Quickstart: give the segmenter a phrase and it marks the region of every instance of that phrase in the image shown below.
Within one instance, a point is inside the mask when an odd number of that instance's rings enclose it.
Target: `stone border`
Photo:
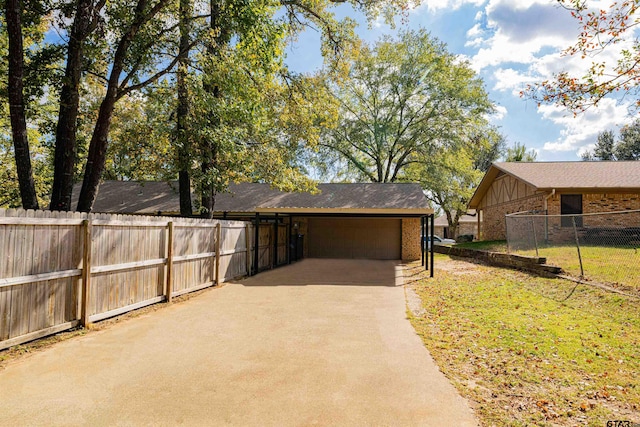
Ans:
[[[472,258],[481,262],[495,266],[511,268],[523,270],[545,276],[553,276],[564,273],[562,268],[546,264],[546,257],[531,257],[495,252],[483,251],[452,246],[442,246],[434,245],[434,252],[447,255],[466,258]]]

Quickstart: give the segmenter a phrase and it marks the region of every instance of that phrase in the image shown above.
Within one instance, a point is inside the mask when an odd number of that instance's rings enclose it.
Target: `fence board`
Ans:
[[[82,319],[95,321],[164,300],[168,291],[169,268],[171,272],[172,295],[178,295],[214,285],[218,274],[221,281],[248,274],[247,243],[251,241],[250,229],[246,223],[197,219],[141,217],[136,216],[38,211],[9,210],[0,210],[0,349],[77,326]],[[83,261],[84,233],[83,223],[86,219],[91,222],[91,240],[86,242],[91,253],[89,259]],[[173,239],[169,248],[169,222],[174,222]],[[220,225],[220,237],[216,239],[216,227]],[[173,257],[173,265],[169,266],[169,251]],[[220,245],[217,262],[216,245]],[[88,292],[82,291],[85,285],[89,286]]]

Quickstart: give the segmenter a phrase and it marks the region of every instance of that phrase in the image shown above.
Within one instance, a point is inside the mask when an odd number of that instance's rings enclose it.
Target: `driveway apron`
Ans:
[[[0,372],[0,425],[204,425],[283,426],[337,425],[360,426],[475,426],[479,424],[468,406],[435,365],[406,318],[406,305],[400,267],[391,261],[309,259],[203,293],[194,298],[61,343],[13,363]]]

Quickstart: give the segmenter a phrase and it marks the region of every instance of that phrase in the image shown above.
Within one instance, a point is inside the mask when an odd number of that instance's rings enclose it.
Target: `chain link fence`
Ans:
[[[640,290],[640,210],[629,211],[574,215],[548,215],[543,212],[524,212],[506,215],[506,229],[508,252],[522,255],[546,257],[547,263],[561,267],[569,274],[602,283],[628,285]]]

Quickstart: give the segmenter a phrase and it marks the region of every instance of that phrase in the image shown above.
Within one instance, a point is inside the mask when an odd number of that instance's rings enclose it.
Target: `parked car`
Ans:
[[[447,246],[455,244],[456,242],[455,240],[446,238],[442,238],[438,235],[434,235],[433,237],[434,245],[439,246]],[[431,236],[427,236],[426,244],[424,236],[422,237],[423,245],[426,249],[430,249]]]

